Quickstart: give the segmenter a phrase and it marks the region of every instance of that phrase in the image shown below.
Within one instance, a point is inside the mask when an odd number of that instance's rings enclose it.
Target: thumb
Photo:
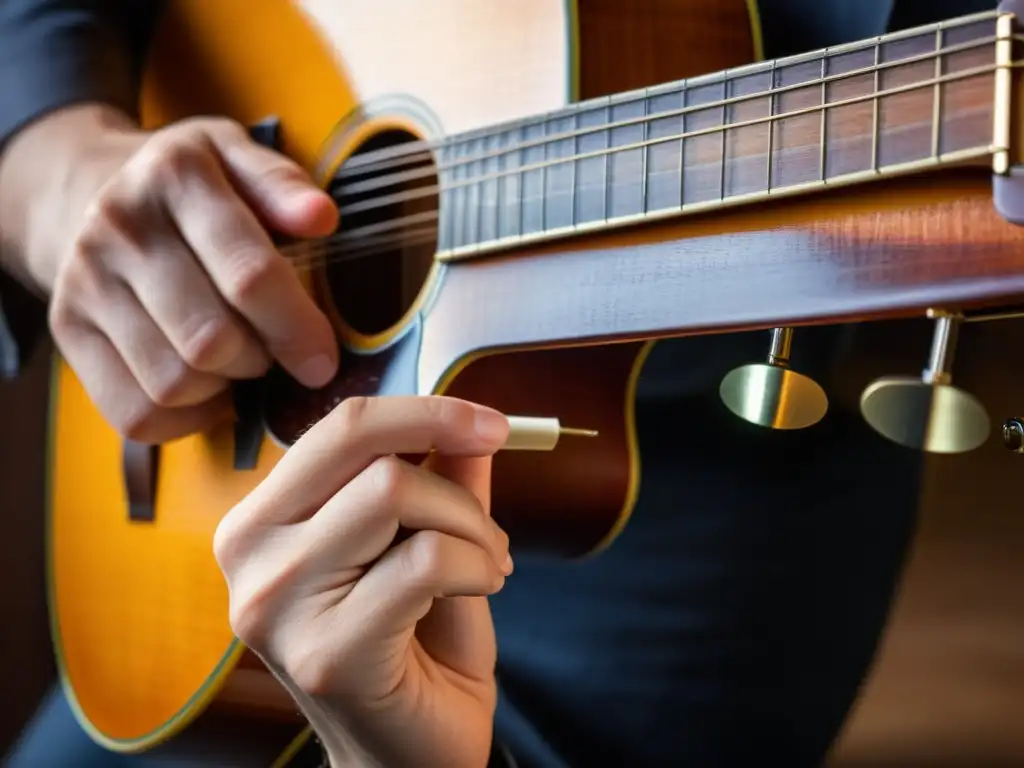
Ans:
[[[333,233],[338,224],[338,210],[332,198],[315,184],[310,176],[302,167],[282,154],[256,143],[240,125],[229,128],[217,126],[210,129],[209,135],[215,144],[237,189],[259,217],[271,230],[295,238],[325,237]]]

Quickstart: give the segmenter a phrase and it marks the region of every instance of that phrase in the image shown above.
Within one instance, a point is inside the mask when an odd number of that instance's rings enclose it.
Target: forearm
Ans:
[[[64,187],[75,168],[74,158],[95,132],[135,115],[141,64],[162,2],[135,3],[130,0],[0,0],[0,239],[0,266],[39,289],[46,270],[36,260],[41,241],[60,219],[52,206],[70,191]]]
[[[137,127],[132,117],[115,105],[87,103],[67,107],[48,114],[19,132],[0,153],[0,232],[4,233],[0,265],[32,290],[46,294],[52,284],[64,233],[75,227],[75,219],[83,214],[83,204],[102,183],[105,166],[101,157],[114,138]],[[91,162],[82,162],[87,156]]]

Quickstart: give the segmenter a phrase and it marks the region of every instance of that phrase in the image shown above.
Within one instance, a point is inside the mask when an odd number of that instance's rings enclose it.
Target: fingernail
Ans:
[[[299,366],[297,373],[300,380],[309,387],[320,387],[325,385],[333,378],[335,371],[335,366],[331,358],[326,355],[316,355]]]
[[[508,419],[501,413],[488,408],[478,408],[475,417],[475,430],[479,436],[488,442],[497,442],[506,440],[509,427]]]

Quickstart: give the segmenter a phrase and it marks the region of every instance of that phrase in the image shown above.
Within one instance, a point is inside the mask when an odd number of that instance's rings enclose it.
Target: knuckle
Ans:
[[[120,389],[112,390],[109,381],[100,381],[99,386],[99,396],[108,404],[104,411],[108,421],[122,436],[132,441],[151,444],[159,444],[180,435],[173,420],[164,419],[165,411],[140,389],[127,392]]]
[[[124,215],[121,203],[108,194],[101,194],[89,204],[83,216],[83,222],[76,241],[77,248],[86,254],[100,253],[109,246],[112,230],[120,224]]]
[[[234,635],[246,645],[256,651],[262,650],[268,633],[268,611],[266,605],[265,591],[260,590],[241,595],[237,586],[229,589],[229,609],[228,614],[229,624]]]
[[[117,244],[118,232],[124,232],[125,211],[118,201],[107,195],[102,195],[91,202],[83,217],[80,228],[71,242],[69,256],[65,263],[66,267],[81,276],[97,275],[107,268],[107,260]]]
[[[227,258],[232,267],[226,281],[224,293],[229,302],[236,306],[247,303],[251,298],[261,292],[274,275],[274,260],[265,254],[249,250]]]
[[[146,386],[146,390],[156,407],[167,408],[177,405],[182,394],[189,389],[195,377],[192,371],[185,362],[175,356],[167,356],[171,359],[164,360],[158,368],[154,370]]]
[[[247,576],[253,569],[242,566],[236,566],[228,569],[229,600],[228,619],[233,634],[254,651],[262,651],[266,646],[267,640],[274,628],[274,617],[280,613],[279,600],[280,586],[287,577],[284,573],[269,581],[261,581],[252,585],[246,584]]]
[[[193,368],[205,368],[217,357],[219,352],[232,342],[234,327],[226,316],[220,315],[208,319],[185,331],[181,346],[181,354],[185,362]]]
[[[181,122],[181,127],[208,134],[219,134],[229,138],[247,137],[248,133],[242,124],[229,117],[217,115],[211,116],[202,116],[190,118]]]
[[[343,434],[349,432],[365,420],[368,410],[371,406],[371,398],[363,396],[351,396],[342,401],[330,414],[330,420],[337,423],[331,427],[336,428]]]
[[[159,441],[160,436],[155,427],[156,418],[158,411],[155,404],[148,404],[141,407],[127,409],[111,419],[115,427],[123,436],[132,441],[144,443]]]
[[[103,296],[104,288],[108,279],[107,266],[103,257],[102,250],[91,245],[76,243],[71,249],[69,256],[61,266],[58,281],[64,295],[63,302],[69,304],[75,303],[92,305]]]
[[[311,645],[292,651],[287,657],[283,666],[286,673],[296,685],[300,689],[308,695],[316,697],[324,696],[330,693],[332,688],[332,683],[336,677],[336,667],[331,655],[320,651]]]
[[[410,475],[407,464],[394,456],[386,456],[375,460],[368,470],[374,491],[374,495],[379,505],[383,507],[393,507],[398,505],[405,494],[405,490],[410,480]]]
[[[48,325],[57,342],[61,342],[67,334],[78,322],[77,314],[73,306],[66,298],[63,290],[57,289],[54,293],[53,299],[50,304],[47,311],[47,319]]]
[[[460,430],[465,429],[472,430],[475,416],[475,412],[471,405],[467,402],[449,397],[438,396],[426,398],[426,406],[433,421],[438,424]]]
[[[228,618],[233,634],[255,651],[265,650],[270,636],[291,622],[287,610],[295,591],[295,584],[301,580],[305,566],[304,560],[286,548],[280,549],[280,541],[268,536],[267,527],[261,523],[260,509],[248,501],[242,501],[222,518],[215,530],[212,543],[215,560],[223,574],[229,590]],[[267,569],[267,560],[276,563],[273,568]]]
[[[149,182],[178,189],[182,179],[206,172],[210,167],[211,157],[204,144],[193,131],[179,131],[154,139],[141,150],[138,159],[139,168],[144,178]]]
[[[218,565],[230,582],[231,573],[234,565],[242,551],[245,540],[244,529],[239,521],[241,514],[237,507],[229,511],[219,522],[214,532],[213,541],[213,554]]]
[[[215,530],[213,538],[213,554],[218,565],[225,577],[229,590],[229,623],[234,634],[248,645],[258,644],[265,624],[263,606],[266,591],[245,591],[240,587],[242,567],[249,552],[252,538],[245,522],[247,517],[237,506],[223,517]]]
[[[282,157],[277,162],[263,170],[260,176],[260,183],[264,185],[269,189],[275,189],[294,184],[304,184],[312,186],[312,182],[299,166]]]
[[[424,588],[432,588],[439,583],[445,563],[444,551],[445,547],[445,535],[437,531],[420,531],[410,538],[403,565],[407,580],[414,586]]]

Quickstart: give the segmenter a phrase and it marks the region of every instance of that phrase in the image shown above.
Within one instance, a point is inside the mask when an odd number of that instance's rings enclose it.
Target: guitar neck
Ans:
[[[1009,140],[1009,72],[1013,29],[992,11],[849,44],[584,102],[553,113],[449,138],[436,155],[440,174],[439,259],[452,260],[519,245],[684,214],[972,162],[1005,163]]]

